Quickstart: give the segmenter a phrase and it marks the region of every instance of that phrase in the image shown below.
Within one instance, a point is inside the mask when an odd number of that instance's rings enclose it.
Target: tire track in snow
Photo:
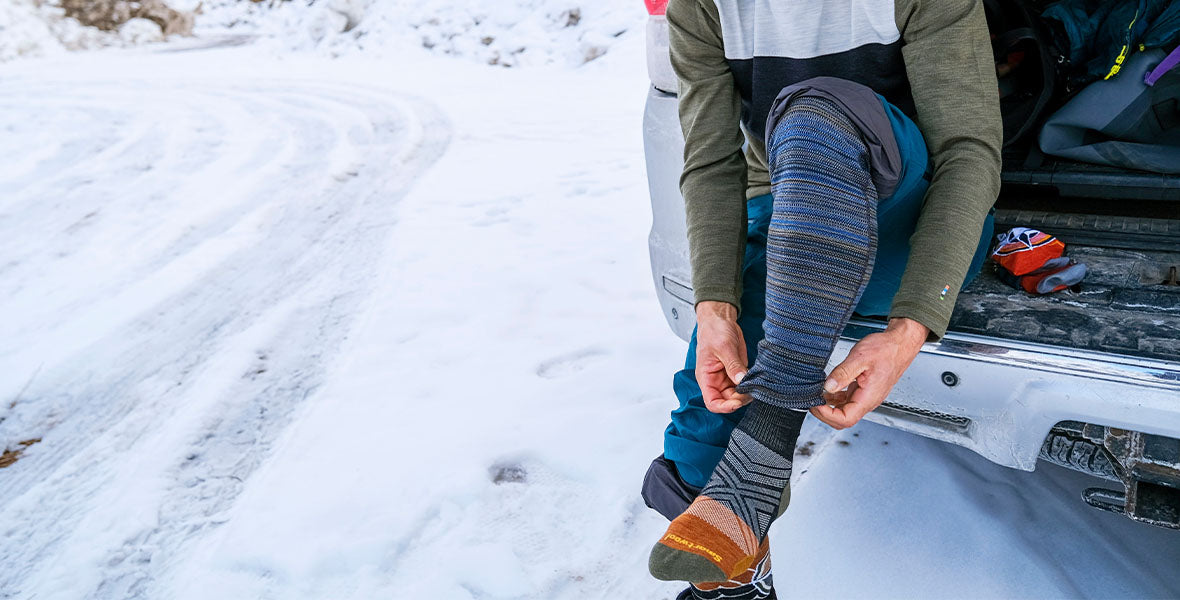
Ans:
[[[204,82],[178,86],[139,81],[93,84],[28,80],[11,82],[0,93],[0,113],[14,118],[8,129],[38,140],[61,139],[30,161],[0,174],[0,256],[2,312],[33,315],[26,324],[0,325],[12,343],[0,346],[0,360],[27,379],[35,362],[44,366],[0,424],[0,444],[35,434],[45,439],[13,467],[0,471],[0,598],[36,593],[25,586],[32,576],[83,565],[58,564],[101,496],[137,468],[162,479],[154,516],[115,547],[98,549],[105,572],[87,593],[93,597],[142,597],[181,545],[219,522],[303,400],[317,389],[368,285],[395,221],[397,200],[447,146],[450,127],[427,102],[360,86],[293,80]],[[146,449],[164,452],[164,456],[136,459]],[[111,256],[112,244],[127,255]],[[104,139],[87,139],[96,130]]]

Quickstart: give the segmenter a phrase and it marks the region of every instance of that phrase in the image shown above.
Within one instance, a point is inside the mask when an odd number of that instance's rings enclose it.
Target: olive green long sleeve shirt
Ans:
[[[681,191],[685,201],[695,299],[724,301],[739,307],[746,228],[745,199],[770,193],[763,139],[767,109],[781,88],[815,76],[843,77],[869,86],[914,118],[928,145],[933,175],[911,243],[909,261],[888,316],[911,318],[923,324],[938,338],[944,334],[960,287],[978,245],[983,223],[998,194],[1002,133],[996,77],[982,0],[815,0],[789,3],[772,0],[672,0],[667,8],[672,64],[679,80],[679,110],[685,145]]]

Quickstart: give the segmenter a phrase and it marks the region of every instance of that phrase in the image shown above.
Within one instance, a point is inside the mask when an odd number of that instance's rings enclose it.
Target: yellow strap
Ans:
[[[1102,79],[1107,80],[1113,77],[1120,71],[1128,53],[1128,46],[1124,45],[1115,60],[1115,64],[1111,68],[1108,74]],[[1138,18],[1138,10],[1137,9],[1134,17],[1128,26],[1128,31],[1132,30]]]

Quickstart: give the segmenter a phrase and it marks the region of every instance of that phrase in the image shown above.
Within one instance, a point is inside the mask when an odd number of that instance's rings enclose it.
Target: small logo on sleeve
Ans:
[[[950,290],[950,286],[949,285],[945,285],[940,294],[940,300],[945,300],[946,297]]]

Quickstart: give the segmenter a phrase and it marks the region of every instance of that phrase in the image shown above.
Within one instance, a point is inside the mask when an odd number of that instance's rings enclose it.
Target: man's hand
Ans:
[[[696,306],[697,322],[697,355],[695,375],[702,392],[705,405],[713,413],[731,413],[751,401],[750,396],[737,393],[735,387],[745,375],[748,367],[748,359],[744,337],[737,323],[737,309],[728,302],[704,301]]]
[[[881,404],[919,352],[929,333],[928,329],[916,321],[904,318],[890,319],[885,331],[868,335],[855,344],[844,361],[833,369],[825,384],[824,399],[827,404],[812,408],[810,412],[818,419],[838,430],[853,426],[863,417]]]

